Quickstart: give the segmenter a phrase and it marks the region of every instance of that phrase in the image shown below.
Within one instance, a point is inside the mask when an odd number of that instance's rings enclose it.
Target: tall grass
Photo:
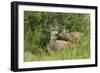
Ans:
[[[40,51],[42,52],[37,55],[38,54],[32,54],[31,52],[27,52],[26,50],[25,55],[25,59],[23,60],[28,61],[42,61],[55,60],[68,60],[81,59],[89,59],[90,57],[90,44],[89,40],[88,42],[86,41],[90,39],[89,38],[85,38],[88,36],[84,37],[81,42],[73,44],[73,47],[71,48],[64,48],[63,51],[59,52],[61,51],[58,51],[53,53],[47,54],[49,53],[44,53],[44,51]]]

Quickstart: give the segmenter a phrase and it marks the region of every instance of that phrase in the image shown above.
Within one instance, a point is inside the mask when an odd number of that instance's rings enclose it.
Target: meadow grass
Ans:
[[[82,41],[78,43],[74,43],[72,48],[67,48],[63,49],[60,53],[59,51],[57,52],[52,53],[48,54],[49,53],[41,54],[32,54],[31,52],[27,51],[25,51],[24,56],[24,60],[25,62],[36,61],[47,61],[51,60],[49,61],[56,60],[68,60],[81,59],[89,59],[90,57],[90,42],[88,38],[84,37]]]

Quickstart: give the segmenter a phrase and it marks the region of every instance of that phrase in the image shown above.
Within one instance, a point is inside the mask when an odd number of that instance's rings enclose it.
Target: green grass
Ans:
[[[89,38],[88,40],[85,36],[82,41],[79,43],[73,44],[73,47],[71,48],[66,48],[62,50],[64,51],[60,52],[56,52],[49,54],[48,53],[42,54],[43,53],[39,54],[32,54],[31,52],[27,51],[25,51],[24,56],[24,60],[25,62],[36,61],[47,61],[51,60],[49,61],[54,60],[67,60],[80,59],[86,59],[90,58],[90,45]]]

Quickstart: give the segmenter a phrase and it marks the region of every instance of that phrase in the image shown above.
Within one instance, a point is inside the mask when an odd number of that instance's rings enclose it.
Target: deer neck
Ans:
[[[51,42],[56,42],[56,36],[55,35],[51,35]]]
[[[55,47],[56,41],[56,36],[52,35],[51,36],[49,47],[52,49],[56,48]]]

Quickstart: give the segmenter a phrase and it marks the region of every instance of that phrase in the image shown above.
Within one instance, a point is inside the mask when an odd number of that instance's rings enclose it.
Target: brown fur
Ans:
[[[69,32],[65,33],[64,32],[60,33],[60,36],[64,38],[73,43],[75,43],[81,41],[83,34],[84,33],[78,32]]]
[[[71,43],[69,41],[57,40],[56,41],[53,45],[54,45],[54,48],[49,47],[52,46],[52,42],[50,41],[48,46],[48,50],[49,52],[54,51],[62,51],[65,47],[66,49],[71,47]]]

